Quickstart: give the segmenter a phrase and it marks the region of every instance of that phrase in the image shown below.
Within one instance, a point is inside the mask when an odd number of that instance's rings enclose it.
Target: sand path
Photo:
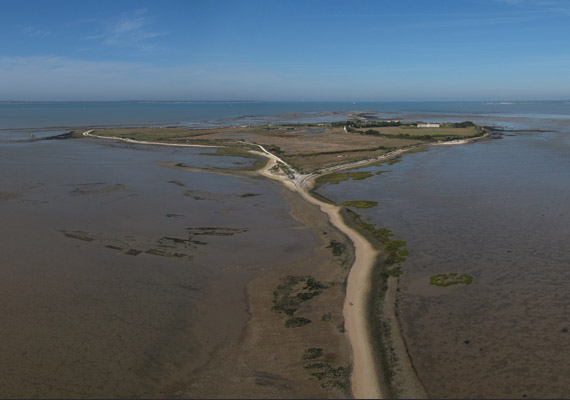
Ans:
[[[287,187],[298,192],[305,200],[320,207],[321,211],[327,214],[332,225],[348,236],[354,245],[355,253],[355,260],[350,270],[347,280],[346,295],[343,310],[345,321],[345,328],[353,353],[351,383],[353,398],[383,398],[383,392],[378,379],[379,375],[376,361],[373,356],[373,351],[368,318],[368,300],[371,288],[371,274],[377,258],[378,253],[362,235],[347,225],[340,214],[340,207],[322,202],[310,195],[305,187],[311,188],[315,177],[311,175],[302,176],[293,181],[285,174],[277,174],[271,171],[279,162],[292,170],[285,162],[258,145],[266,157],[270,160],[264,168],[258,172],[271,179],[275,179],[283,183]]]
[[[89,130],[84,132],[83,131],[83,136],[101,139],[108,139],[117,140],[125,142],[134,144],[155,145],[163,146],[180,147],[188,147],[211,148],[216,148],[220,146],[204,145],[192,144],[172,143],[156,142],[137,140],[127,138],[112,136],[104,136],[94,135],[91,133],[95,130]]]
[[[350,270],[347,280],[346,296],[343,309],[345,321],[345,328],[353,353],[353,369],[351,379],[352,392],[355,398],[383,398],[383,393],[379,383],[377,364],[375,359],[370,334],[369,322],[367,318],[368,312],[368,300],[371,288],[371,274],[377,258],[378,253],[366,239],[356,231],[346,225],[340,213],[340,207],[318,201],[303,190],[299,192],[306,200],[319,206],[329,217],[331,224],[348,236],[354,245],[355,253],[355,260]]]

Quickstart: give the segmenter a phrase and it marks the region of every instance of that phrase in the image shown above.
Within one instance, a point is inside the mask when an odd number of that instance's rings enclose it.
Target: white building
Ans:
[[[440,124],[438,123],[418,123],[417,126],[419,128],[439,128],[440,126]]]

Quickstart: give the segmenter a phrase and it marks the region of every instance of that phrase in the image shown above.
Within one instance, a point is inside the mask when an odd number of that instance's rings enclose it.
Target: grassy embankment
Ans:
[[[470,123],[456,124],[446,124],[439,128],[418,128],[407,125],[385,126],[381,123],[348,121],[324,124],[293,124],[246,127],[228,127],[201,129],[192,129],[181,127],[156,127],[134,128],[98,129],[92,134],[104,136],[112,136],[137,140],[170,143],[207,145],[231,148],[253,149],[249,144],[259,144],[280,157],[300,172],[308,173],[332,166],[370,159],[377,157],[397,149],[409,149],[413,151],[423,144],[428,144],[444,140],[462,139],[483,135],[483,129]]]
[[[381,379],[389,397],[395,397],[400,389],[396,385],[395,380],[396,370],[400,367],[399,358],[394,348],[392,335],[395,330],[400,331],[389,324],[389,318],[384,316],[384,305],[389,279],[396,279],[402,274],[402,265],[409,253],[404,247],[406,242],[394,239],[392,233],[389,229],[377,227],[370,223],[363,221],[360,215],[348,208],[342,210],[344,218],[348,225],[357,230],[367,238],[381,253],[372,272],[372,291],[368,307],[371,335],[373,339],[373,350],[375,354],[375,358],[380,364]],[[362,180],[376,175],[391,172],[387,170],[371,171],[353,171],[349,170],[345,172],[337,172],[320,176],[316,181],[316,185],[335,184],[348,180]],[[378,202],[362,200],[342,202],[340,206],[355,208],[366,208],[375,206]],[[401,161],[400,156],[377,164],[375,166],[393,165]]]
[[[402,273],[401,264],[405,261],[408,251],[403,248],[406,243],[400,240],[394,240],[392,232],[385,228],[379,228],[369,223],[362,221],[361,216],[347,207],[342,212],[344,220],[348,225],[357,230],[366,237],[368,241],[381,251],[372,273],[371,282],[372,293],[369,299],[368,309],[370,325],[370,334],[373,339],[373,348],[375,359],[379,361],[380,367],[382,386],[388,392],[384,394],[389,398],[395,397],[397,390],[393,381],[398,360],[392,344],[391,329],[383,315],[385,294],[388,288],[387,284],[390,277],[398,277]]]
[[[370,208],[375,207],[378,203],[377,201],[361,200],[352,200],[350,201],[346,201],[341,203],[341,205],[346,207],[361,208]]]

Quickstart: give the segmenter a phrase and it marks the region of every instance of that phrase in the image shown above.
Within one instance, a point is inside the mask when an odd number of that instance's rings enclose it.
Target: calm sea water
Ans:
[[[570,119],[570,102],[533,102],[515,103],[469,102],[222,102],[218,103],[210,102],[199,103],[193,102],[130,102],[6,103],[0,103],[0,129],[34,129],[52,127],[65,127],[119,125],[177,124],[189,125],[218,123],[224,121],[229,124],[265,121],[265,117],[293,113],[304,113],[313,114],[337,111],[372,111],[391,114],[448,114],[528,116],[535,118],[548,118],[554,116]]]

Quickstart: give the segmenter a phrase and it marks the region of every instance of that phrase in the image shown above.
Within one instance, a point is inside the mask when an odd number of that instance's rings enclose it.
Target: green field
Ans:
[[[415,137],[422,136],[420,137],[430,136],[436,138],[446,138],[451,137],[460,138],[473,137],[478,135],[480,131],[478,127],[455,128],[451,127],[431,128],[418,128],[414,126],[402,126],[398,127],[366,128],[358,128],[357,130],[360,134],[370,130],[378,132],[383,135],[398,137],[407,135],[411,137]]]

